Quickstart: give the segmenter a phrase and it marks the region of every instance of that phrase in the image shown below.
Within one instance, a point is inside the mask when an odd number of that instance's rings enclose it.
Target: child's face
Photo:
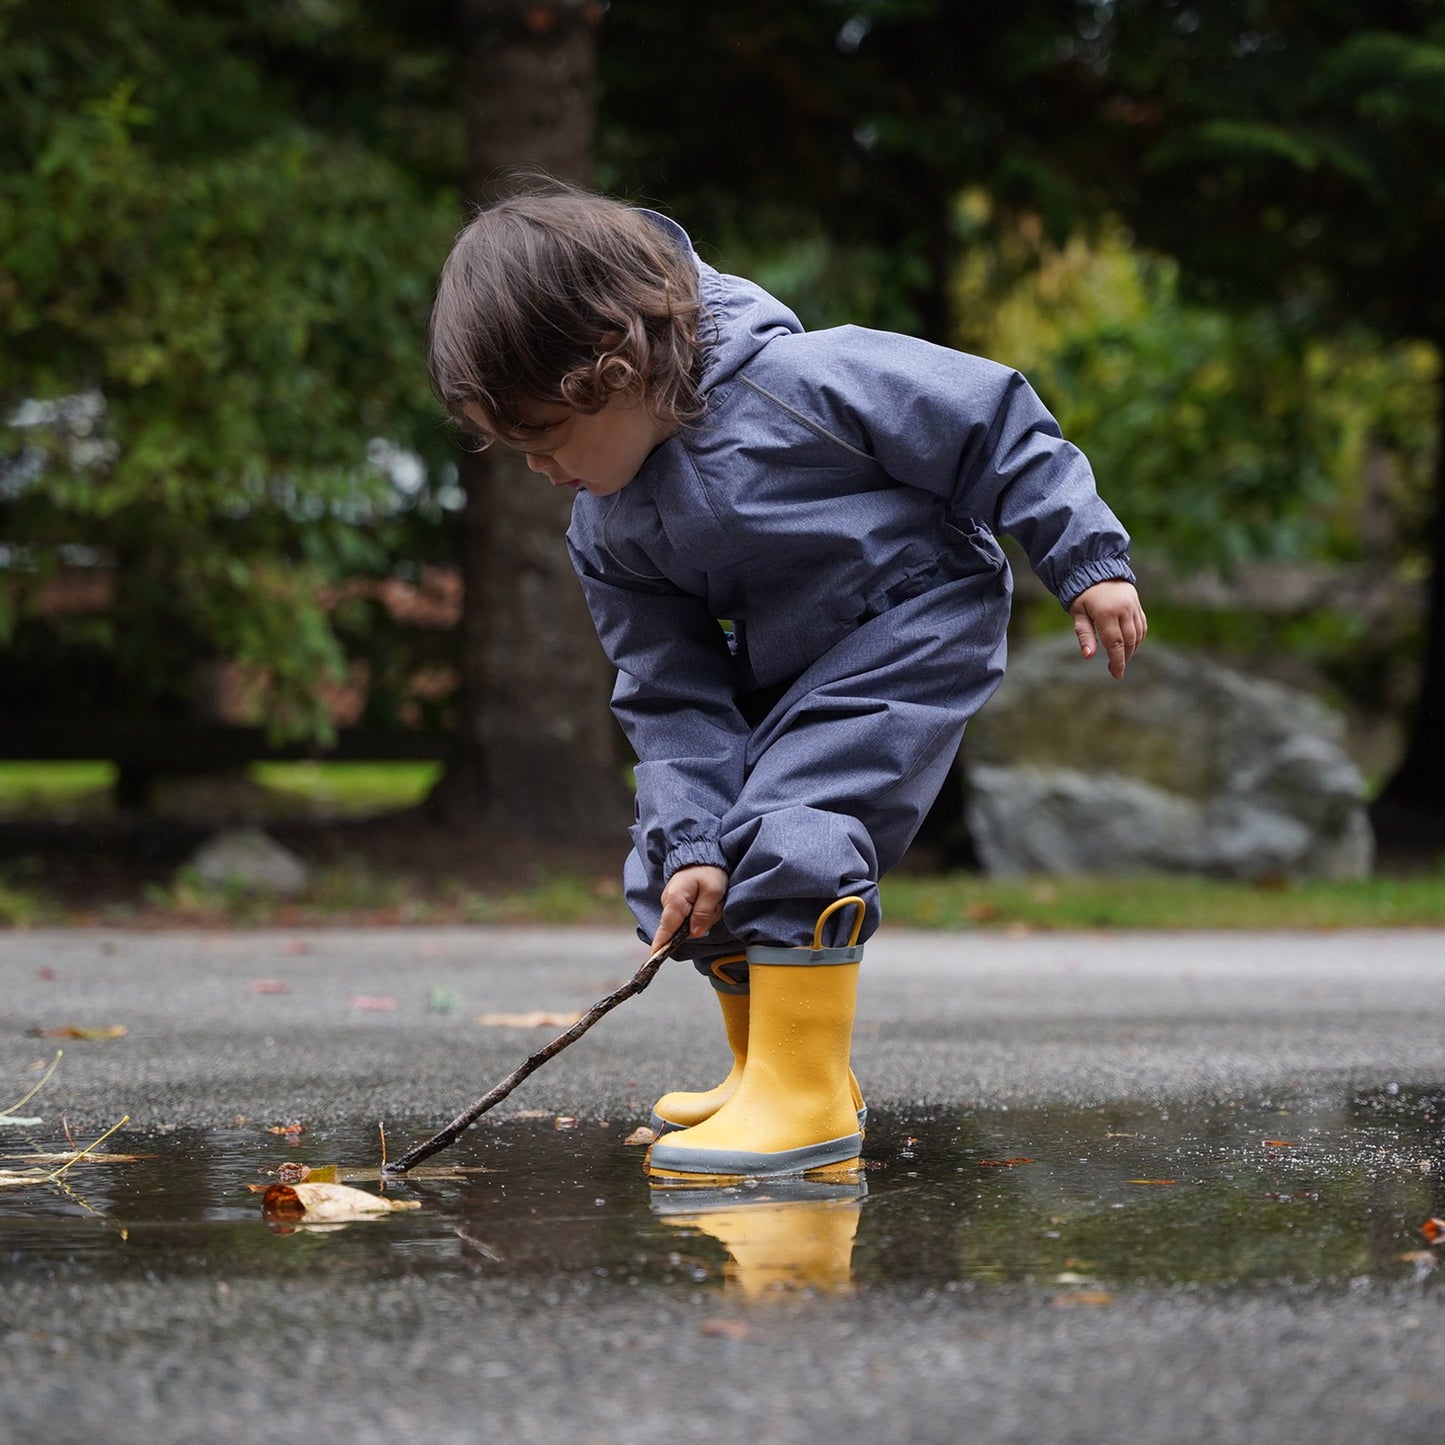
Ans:
[[[563,404],[538,404],[528,409],[524,428],[499,439],[509,449],[523,454],[530,469],[547,476],[553,486],[586,491],[602,497],[616,493],[633,480],[649,453],[672,432],[656,417],[639,397],[618,393],[597,413],[576,412]],[[475,406],[467,411],[474,423],[490,432],[492,426]]]

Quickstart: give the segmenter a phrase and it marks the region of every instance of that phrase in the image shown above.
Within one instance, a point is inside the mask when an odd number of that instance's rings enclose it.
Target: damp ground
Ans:
[[[379,1180],[380,1136],[374,1122],[281,1136],[262,1129],[123,1131],[74,1168],[59,1182],[0,1190],[0,1265],[9,1276],[67,1281],[179,1275],[289,1277],[309,1271],[399,1278],[460,1271],[518,1284],[584,1278],[630,1289],[814,1294],[900,1285],[976,1289],[1007,1285],[1092,1297],[1117,1288],[1356,1286],[1360,1280],[1434,1282],[1433,1219],[1445,1216],[1445,1089],[1388,1086],[1333,1095],[1287,1093],[1106,1107],[874,1112],[860,1172],[846,1182],[774,1181],[695,1189],[654,1189],[643,1176],[643,1146],[626,1142],[629,1126],[548,1118],[481,1124],[411,1178]],[[351,1185],[421,1206],[373,1220],[313,1225],[266,1219],[258,1190],[298,1166],[336,1166]],[[12,1128],[0,1135],[1,1167],[24,1168],[28,1154],[69,1148],[66,1141]],[[426,1131],[390,1124],[393,1154]]]
[[[1445,1436],[1445,1295],[1426,1227],[1445,1212],[1440,1118],[1445,1117],[1445,934],[880,935],[861,983],[854,1058],[872,1109],[863,1170],[853,1182],[659,1193],[649,1187],[631,1134],[661,1091],[712,1083],[722,1047],[712,999],[690,970],[664,971],[642,998],[615,1012],[433,1163],[454,1172],[387,1186],[419,1208],[337,1228],[268,1222],[253,1191],[285,1163],[340,1166],[358,1188],[376,1190],[382,1120],[395,1159],[540,1044],[538,1031],[483,1024],[481,1014],[583,1008],[636,970],[636,942],[620,932],[527,929],[164,935],[27,931],[0,938],[0,1069],[10,1102],[39,1078],[52,1053],[31,1032],[86,1026],[27,1112],[45,1124],[0,1131],[0,1153],[62,1151],[61,1117],[85,1143],[125,1113],[134,1121],[103,1147],[138,1158],[78,1163],[61,1182],[0,1189],[0,1441],[7,1445],[186,1445],[286,1436],[354,1444],[632,1445],[635,1440],[760,1445],[1031,1445],[1438,1444]],[[307,1123],[294,1144],[264,1125]]]

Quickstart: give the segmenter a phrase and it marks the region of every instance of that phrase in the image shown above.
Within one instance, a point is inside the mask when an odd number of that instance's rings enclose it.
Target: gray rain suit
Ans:
[[[723,923],[689,947],[694,956],[741,944],[809,945],[820,908],[853,892],[868,902],[864,939],[879,923],[877,880],[902,857],[952,766],[966,724],[1002,678],[1012,580],[995,532],[1015,536],[1044,584],[1065,605],[1100,580],[1132,580],[1126,532],[1097,494],[1090,467],[1020,375],[995,363],[903,336],[848,327],[811,333],[773,296],[698,260],[707,415],[654,449],[633,481],[610,497],[577,494],[567,541],[605,652],[618,672],[612,708],[637,753],[635,845],[624,870],[628,899],[644,939],[656,930],[665,880],[687,864],[715,864],[731,874]],[[691,254],[687,234],[661,216],[652,218]]]

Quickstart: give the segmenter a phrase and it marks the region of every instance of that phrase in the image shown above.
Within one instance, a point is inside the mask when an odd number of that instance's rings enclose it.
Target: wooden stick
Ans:
[[[522,1082],[546,1062],[583,1035],[608,1012],[647,987],[664,962],[687,936],[687,921],[665,943],[656,950],[632,979],[596,1003],[571,1027],[526,1059],[523,1064],[434,1135],[413,1147],[397,1159],[382,1166],[385,1175],[402,1174],[453,1143],[482,1115],[504,1099]]]

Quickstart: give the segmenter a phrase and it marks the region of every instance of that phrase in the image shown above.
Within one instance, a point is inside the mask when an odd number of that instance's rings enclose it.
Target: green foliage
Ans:
[[[1218,300],[1285,299],[1335,320],[1363,321],[1391,336],[1445,338],[1445,302],[1434,279],[1445,231],[1444,107],[1439,103],[1445,71],[1445,10],[1431,0],[1382,5],[1376,0],[1334,0],[1305,7],[1277,0],[1227,6],[1161,6],[1149,0],[1122,0],[1099,11],[1093,36],[1054,77],[1058,83],[1078,82],[1087,70],[1086,92],[1096,103],[1092,150],[1078,152],[1082,173],[1113,192],[1115,203],[1145,242],[1183,260],[1190,285]]]
[[[383,574],[416,526],[416,508],[367,451],[378,436],[436,461],[445,453],[426,388],[422,347],[432,276],[454,226],[455,198],[421,189],[395,166],[352,141],[307,130],[286,109],[264,70],[227,45],[236,15],[162,3],[97,8],[95,33],[47,24],[39,6],[11,0],[0,9],[0,125],[19,142],[0,172],[0,413],[27,423],[0,433],[0,505],[11,544],[8,631],[20,625],[47,577],[77,554],[113,573],[117,592],[106,620],[50,623],[64,642],[89,641],[114,669],[113,693],[131,704],[183,701],[198,660],[224,656],[265,674],[268,722],[276,738],[328,735],[317,685],[343,676],[346,657],[333,606],[339,578]]]
[[[1367,519],[1377,532],[1414,519],[1426,502],[1432,478],[1437,356],[1421,344],[1386,346],[1363,332],[1327,339],[1291,324],[1275,309],[1228,312],[1192,304],[1182,295],[1177,264],[1137,253],[1115,236],[1092,246],[1078,240],[1062,250],[1042,248],[1038,265],[1002,293],[988,256],[971,255],[957,282],[960,314],[971,316],[978,348],[1022,368],[1055,411],[1066,434],[1089,455],[1112,503],[1128,518],[1142,554],[1226,569],[1243,560],[1298,557],[1359,559],[1368,510],[1391,514]],[[1390,464],[1389,495],[1365,495],[1365,477],[1372,447]]]

